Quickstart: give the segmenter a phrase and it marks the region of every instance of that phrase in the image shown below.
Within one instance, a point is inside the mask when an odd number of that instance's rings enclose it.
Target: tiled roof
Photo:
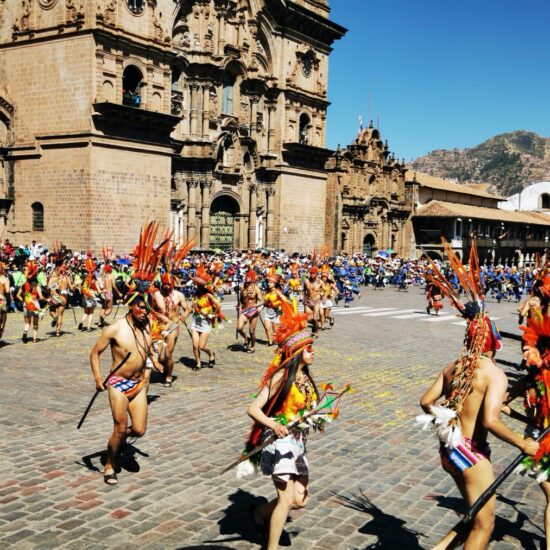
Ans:
[[[542,225],[550,226],[550,216],[546,214],[538,212],[520,211],[508,211],[496,208],[483,207],[433,200],[421,206],[415,215],[417,217],[436,217],[455,218],[457,217],[520,223]]]
[[[486,192],[476,188],[474,185],[479,186],[479,184],[460,184],[419,172],[408,170],[406,174],[406,182],[412,182],[416,176],[416,182],[421,186],[439,190],[464,194],[473,195],[480,197],[490,198],[496,200],[506,200],[506,197]]]

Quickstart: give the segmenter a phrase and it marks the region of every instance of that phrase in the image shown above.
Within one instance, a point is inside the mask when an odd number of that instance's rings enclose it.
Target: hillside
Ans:
[[[533,132],[517,131],[516,132],[501,134],[491,138],[479,145],[471,148],[448,150],[437,150],[415,160],[411,164],[412,169],[435,176],[456,180],[460,182],[477,182],[490,183],[492,191],[506,196],[516,193],[530,184],[541,181],[550,181],[550,138],[544,138]]]

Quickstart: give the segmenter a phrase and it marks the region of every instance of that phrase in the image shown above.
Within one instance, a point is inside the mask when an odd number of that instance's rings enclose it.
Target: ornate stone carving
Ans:
[[[82,2],[78,2],[79,6],[77,7],[75,3],[78,0],[66,0],[66,19],[68,23],[72,23],[74,24],[83,22],[85,16],[84,14]]]
[[[116,21],[116,0],[111,0],[107,5],[103,11],[103,12],[100,11],[100,7],[98,5],[98,12],[96,17],[97,21],[109,26],[114,26]]]
[[[22,16],[20,17],[19,24],[15,24],[13,27],[14,33],[22,33],[27,32],[31,30],[30,20],[32,9],[31,4],[31,0],[22,0]]]

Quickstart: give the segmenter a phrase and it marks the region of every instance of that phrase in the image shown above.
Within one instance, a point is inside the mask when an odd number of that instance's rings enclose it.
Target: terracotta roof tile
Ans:
[[[415,172],[409,169],[406,174],[406,182],[412,182],[415,177],[418,184],[424,187],[446,191],[477,196],[481,197],[490,198],[496,200],[506,200],[506,197],[489,193],[483,190],[476,188],[486,184],[460,184],[436,177],[420,172]]]
[[[434,200],[421,206],[415,215],[417,217],[442,217],[453,218],[457,217],[520,223],[550,226],[550,216],[544,213],[525,211],[508,211],[496,208],[482,207]]]

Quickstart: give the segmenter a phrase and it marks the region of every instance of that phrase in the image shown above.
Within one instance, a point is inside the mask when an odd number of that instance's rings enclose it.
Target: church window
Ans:
[[[140,108],[141,104],[141,86],[143,78],[141,71],[137,67],[130,65],[125,68],[123,75],[123,105]]]
[[[128,7],[132,13],[137,14],[139,14],[143,12],[145,0],[126,0]]]
[[[299,143],[306,145],[310,144],[309,143],[309,138],[310,120],[307,114],[301,114],[299,121]]]
[[[235,78],[231,73],[225,72],[223,78],[223,88],[222,111],[223,113],[232,115],[234,112],[234,96]]]
[[[32,227],[33,231],[44,231],[44,208],[41,202],[35,202],[31,205],[32,211]]]
[[[541,208],[544,209],[550,209],[550,194],[546,193],[545,193],[540,196],[541,203]]]

